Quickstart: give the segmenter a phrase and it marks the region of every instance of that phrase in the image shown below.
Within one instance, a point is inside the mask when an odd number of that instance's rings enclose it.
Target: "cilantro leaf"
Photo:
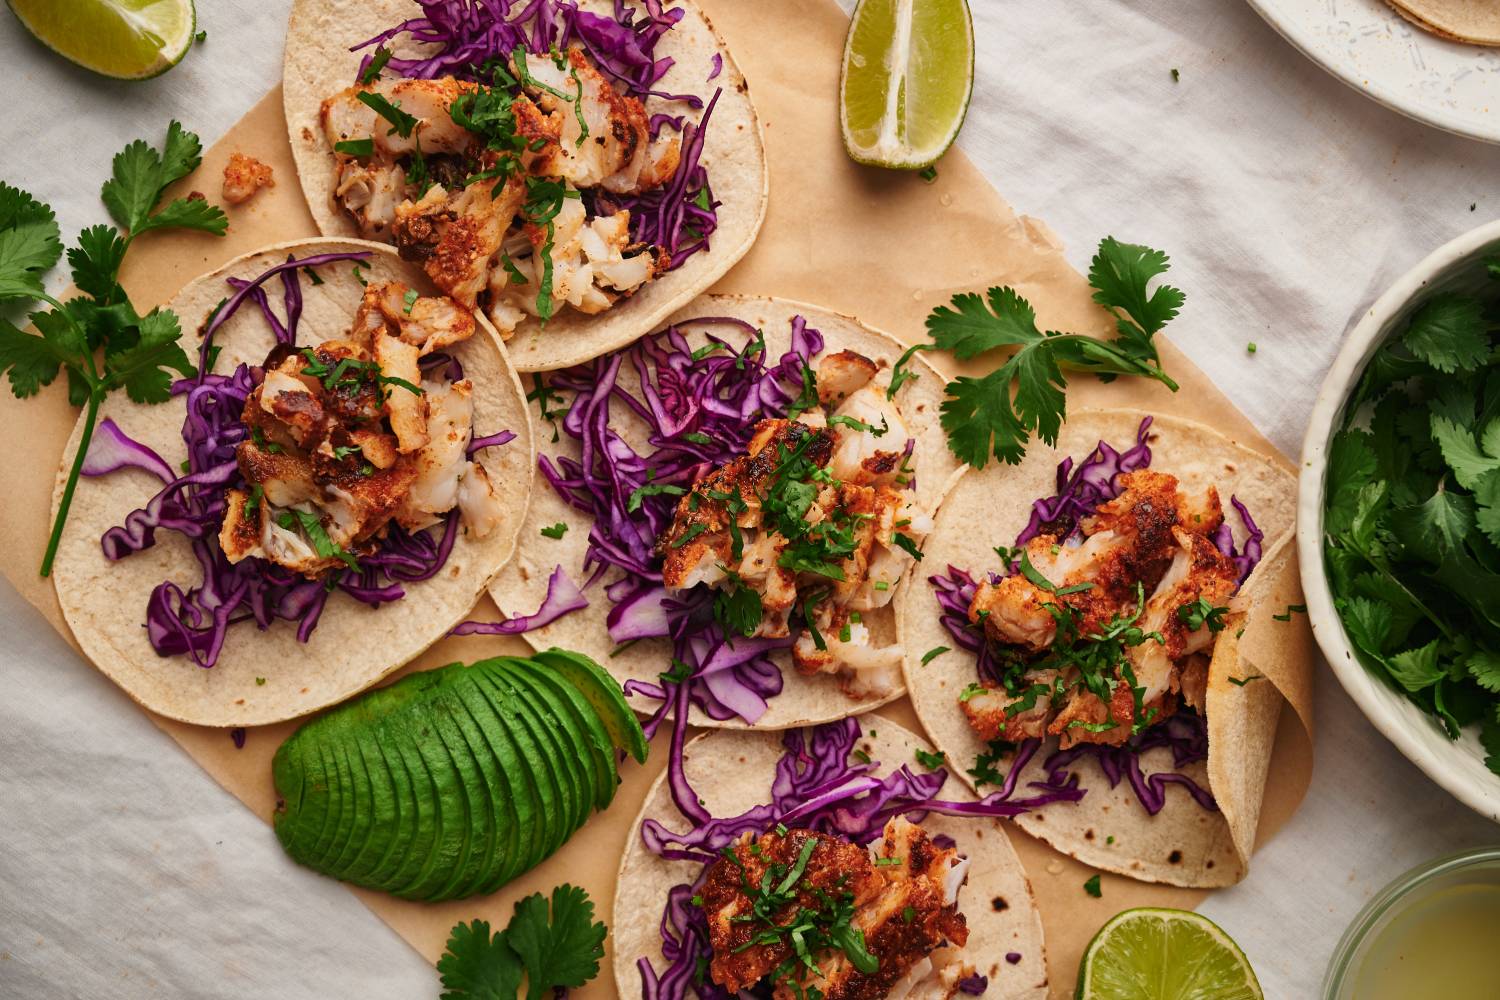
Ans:
[[[128,244],[115,228],[102,224],[85,229],[80,233],[77,246],[69,249],[67,255],[75,285],[86,294],[105,304],[125,299],[124,293],[117,281],[117,276],[125,255]]]
[[[971,293],[954,295],[950,306],[937,306],[926,319],[925,325],[937,349],[951,351],[959,360],[968,360],[990,350],[1004,346],[1033,344],[1043,339],[1043,335],[1035,325],[1035,313],[1029,303],[1010,287],[994,287],[988,291],[988,308],[979,295]]]
[[[1409,692],[1416,692],[1432,686],[1442,679],[1445,675],[1438,665],[1438,641],[1434,640],[1426,645],[1392,655],[1385,663],[1393,678]]]
[[[594,922],[594,906],[584,889],[563,883],[552,890],[551,917],[548,921],[548,903],[541,894],[533,894],[517,903],[515,914],[505,933],[509,944],[527,968],[527,1000],[539,1000],[557,987],[579,987],[597,975],[607,929],[603,922]]]
[[[69,332],[53,328],[52,336],[26,333],[5,319],[0,318],[0,370],[7,373],[13,393],[19,398],[30,397],[54,380],[63,365],[76,363],[82,354],[82,342]],[[36,314],[42,316],[54,314]]]
[[[1500,693],[1500,652],[1487,650],[1478,650],[1463,657],[1462,664],[1465,671],[1484,689],[1493,693]]]
[[[1420,306],[1413,315],[1402,341],[1414,356],[1444,373],[1472,371],[1484,363],[1490,354],[1488,331],[1483,315],[1483,305],[1477,298],[1444,291],[1435,295]]]
[[[1011,287],[991,287],[985,297],[965,292],[931,311],[925,323],[931,343],[916,346],[904,354],[893,372],[888,396],[911,375],[904,368],[916,350],[947,350],[960,360],[970,360],[997,349],[1015,348],[999,368],[982,377],[963,376],[948,383],[940,417],[952,452],[971,466],[983,467],[992,456],[1011,465],[1022,460],[1031,434],[1054,444],[1066,411],[1066,369],[1084,371],[1106,380],[1124,374],[1156,379],[1175,391],[1177,385],[1160,367],[1152,336],[1181,309],[1183,293],[1167,285],[1150,290],[1150,282],[1168,268],[1166,254],[1107,238],[1100,245],[1089,274],[1097,301],[1110,310],[1117,320],[1118,338],[1108,341],[1082,335],[1039,330],[1032,305]]]
[[[1419,506],[1402,507],[1392,510],[1389,521],[1392,530],[1409,551],[1422,553],[1434,562],[1439,562],[1451,553],[1461,550],[1467,537],[1475,526],[1475,504],[1473,498],[1460,493],[1440,489],[1428,500]]]
[[[519,959],[508,945],[505,932],[492,932],[487,921],[475,920],[468,924],[460,923],[451,929],[445,953],[438,961],[437,968],[443,988],[442,1000],[515,1000],[522,978],[522,967]]]
[[[160,228],[179,228],[203,231],[222,236],[227,230],[228,220],[223,210],[203,199],[179,198],[170,202],[159,211],[147,218],[135,232],[138,233]]]
[[[181,226],[222,234],[228,222],[222,210],[198,199],[177,199],[155,216],[151,214],[166,188],[195,169],[201,161],[201,143],[196,135],[183,129],[179,122],[172,121],[161,153],[141,139],[131,143],[114,158],[112,178],[102,186],[101,197],[115,222],[130,237],[149,229]]]
[[[1371,656],[1377,658],[1382,657],[1386,642],[1390,633],[1391,623],[1385,607],[1381,602],[1365,597],[1354,597],[1340,603],[1340,613],[1346,629],[1358,647]]]
[[[0,301],[37,298],[43,294],[42,275],[57,263],[62,251],[58,228],[52,209],[24,191],[0,181]]]
[[[1327,531],[1336,534],[1348,530],[1356,513],[1359,494],[1363,486],[1371,482],[1376,472],[1377,461],[1370,433],[1364,431],[1352,430],[1338,432],[1331,445],[1327,473],[1328,502],[1326,516]]]
[[[1451,417],[1434,412],[1431,417],[1431,427],[1433,436],[1437,441],[1444,459],[1460,484],[1472,490],[1481,478],[1500,469],[1500,457],[1486,455],[1475,441],[1473,432],[1469,427],[1454,421]]]
[[[173,369],[184,378],[195,374],[196,369],[178,342],[181,333],[178,318],[174,313],[157,309],[141,319],[138,339],[135,345],[110,355],[110,372],[106,382],[107,387],[123,386],[131,400],[141,403],[160,403],[169,400]]]
[[[1116,312],[1120,341],[1129,346],[1137,357],[1154,360],[1158,357],[1150,337],[1177,316],[1185,301],[1185,294],[1173,286],[1163,285],[1148,293],[1149,282],[1169,269],[1169,258],[1165,253],[1143,246],[1121,243],[1108,236],[1100,244],[1089,271],[1090,284],[1096,289],[1093,300]],[[1129,316],[1129,321],[1119,315],[1120,309]]]

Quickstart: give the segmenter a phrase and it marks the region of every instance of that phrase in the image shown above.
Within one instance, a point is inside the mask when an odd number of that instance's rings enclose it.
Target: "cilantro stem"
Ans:
[[[91,388],[86,406],[84,426],[59,505],[39,574],[44,578],[49,576],[59,546],[62,533],[96,424],[99,408],[105,393],[103,386],[96,381]]]

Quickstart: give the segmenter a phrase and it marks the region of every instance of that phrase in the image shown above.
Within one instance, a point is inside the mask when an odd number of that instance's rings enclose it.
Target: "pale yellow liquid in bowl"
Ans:
[[[1495,1000],[1500,997],[1500,882],[1468,881],[1456,884],[1440,879],[1397,904],[1364,941],[1344,989],[1340,991],[1341,1000]]]

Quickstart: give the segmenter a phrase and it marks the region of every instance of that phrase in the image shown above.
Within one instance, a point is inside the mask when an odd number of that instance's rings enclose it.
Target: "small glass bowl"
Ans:
[[[1404,907],[1420,898],[1418,894],[1478,881],[1500,882],[1500,846],[1463,852],[1438,858],[1415,867],[1391,882],[1366,905],[1346,930],[1334,952],[1324,979],[1322,994],[1324,1000],[1354,1000],[1355,977],[1366,954],[1365,945],[1374,941]]]

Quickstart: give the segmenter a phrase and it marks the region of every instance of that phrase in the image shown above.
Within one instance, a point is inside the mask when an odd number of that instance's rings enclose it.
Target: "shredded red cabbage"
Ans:
[[[519,616],[500,622],[466,621],[455,627],[451,634],[458,636],[471,635],[518,635],[546,625],[568,613],[588,606],[588,600],[559,565],[550,576],[546,596],[541,606],[531,615]]]
[[[698,95],[668,93],[656,87],[675,60],[654,54],[659,41],[686,15],[682,8],[665,9],[661,0],[643,0],[639,6],[616,0],[612,19],[583,10],[572,0],[417,0],[423,15],[399,23],[352,47],[353,51],[368,49],[359,66],[362,77],[375,55],[375,49],[402,35],[434,48],[420,58],[391,57],[385,66],[406,78],[431,78],[448,75],[486,82],[485,63],[507,59],[518,45],[538,54],[579,43],[596,66],[636,98],[681,103],[694,110],[706,108]],[[617,196],[588,193],[598,201],[588,206],[599,213],[630,209],[632,240],[666,248],[673,270],[707,245],[718,219],[706,169],[700,163],[704,133],[721,89],[714,94],[698,124],[687,123],[684,116],[653,113],[649,122],[653,139],[667,126],[682,133],[681,159],[676,174],[667,185],[641,195]],[[709,82],[718,76],[723,57],[716,53]]]
[[[111,417],[105,417],[98,425],[81,469],[83,475],[100,476],[126,468],[137,468],[155,475],[165,483],[170,483],[177,477],[165,460],[152,449],[127,437]]]
[[[235,293],[219,306],[204,328],[198,376],[174,382],[171,394],[185,398],[186,414],[182,432],[188,455],[187,471],[178,477],[154,451],[129,438],[110,420],[103,421],[85,460],[84,474],[103,475],[132,465],[160,476],[166,484],[147,504],[104,533],[100,544],[107,559],[118,560],[155,545],[157,529],[173,530],[189,538],[202,573],[199,585],[185,589],[170,580],[156,586],[148,599],[145,624],[150,645],[162,656],[189,655],[201,668],[215,666],[230,625],[251,619],[263,630],[279,619],[297,623],[297,640],[307,642],[333,589],[374,607],[403,598],[403,584],[428,580],[445,565],[457,537],[457,511],[449,512],[437,537],[429,531],[409,533],[393,522],[375,554],[359,557],[359,569],[343,569],[323,580],[312,580],[255,557],[231,564],[218,546],[218,534],[227,505],[226,490],[244,484],[235,458],[236,446],[248,436],[242,417],[245,401],[264,375],[261,369],[240,364],[229,376],[209,372],[213,335],[247,300],[256,304],[279,343],[295,345],[302,304],[299,272],[329,263],[367,259],[369,252],[310,255],[275,265],[251,281],[228,279]],[[276,315],[262,286],[273,276],[281,275],[283,316]],[[475,448],[502,443],[503,433],[476,440]],[[458,364],[444,355],[437,363]]]
[[[627,348],[552,375],[548,390],[572,398],[559,430],[579,443],[580,459],[539,457],[539,470],[564,501],[592,518],[584,570],[593,572],[585,587],[613,573],[605,590],[612,606],[606,621],[613,641],[623,643],[652,638],[670,638],[675,659],[691,668],[686,697],[713,719],[740,717],[753,724],[782,685],[781,673],[767,654],[791,644],[791,639],[735,639],[731,646],[712,616],[712,593],[707,587],[670,596],[663,587],[655,540],[670,526],[679,493],[690,489],[699,476],[744,451],[758,419],[785,415],[801,389],[803,368],[824,347],[821,335],[798,316],[791,323],[791,349],[774,364],[767,364],[764,343],[752,325],[733,318],[706,317],[682,325],[728,329],[749,338],[741,347],[712,332],[697,353],[677,326],[641,340]],[[661,700],[662,706],[646,725],[653,734],[671,709],[680,683],[665,681],[660,685],[632,681],[626,691]],[[645,422],[650,450],[639,455],[616,430],[614,417]],[[634,372],[640,390],[628,391],[619,383],[622,371]],[[680,492],[649,492],[664,487]]]
[[[706,921],[701,908],[690,903],[721,851],[747,833],[762,834],[778,824],[822,833],[865,846],[881,835],[888,820],[904,814],[916,822],[929,813],[980,817],[1011,816],[1053,801],[1075,800],[1081,795],[1073,787],[1046,782],[1031,783],[1040,793],[1028,799],[1007,801],[1016,789],[1013,778],[1006,789],[980,802],[946,801],[936,797],[949,775],[945,768],[918,774],[906,764],[882,777],[875,777],[879,761],[857,762],[852,756],[861,734],[858,720],[851,718],[803,730],[791,729],[782,734],[785,752],[776,765],[770,800],[734,817],[714,818],[705,813],[685,778],[671,789],[680,811],[692,822],[692,830],[676,834],[651,817],[642,821],[641,836],[644,847],[666,860],[698,862],[705,869],[693,882],[672,887],[660,926],[667,968],[659,975],[647,957],[637,960],[646,998],[680,1000],[691,985],[701,999],[730,996],[710,981],[697,982],[699,960],[711,957]],[[680,790],[702,819],[684,810]],[[988,981],[978,976],[977,988],[971,995],[981,994]],[[668,766],[681,761],[675,752]]]
[[[1078,787],[1078,778],[1068,767],[1083,757],[1096,758],[1112,789],[1125,776],[1143,807],[1153,816],[1164,807],[1167,785],[1180,784],[1204,809],[1217,810],[1213,795],[1180,770],[1207,757],[1207,723],[1196,712],[1186,709],[1116,746],[1086,743],[1052,753],[1043,763],[1049,786]],[[1153,456],[1147,440],[1152,419],[1148,415],[1139,425],[1135,444],[1122,452],[1103,440],[1075,470],[1072,456],[1064,459],[1056,468],[1057,495],[1033,501],[1031,518],[1014,543],[1018,547],[1046,532],[1065,542],[1081,536],[1080,520],[1121,493],[1120,475],[1149,467]],[[980,679],[997,686],[1001,681],[993,652],[981,629],[970,623],[968,613],[978,582],[965,570],[949,565],[946,572],[928,578],[940,609],[940,622],[958,648],[976,655],[976,668]],[[1241,552],[1226,520],[1212,538],[1217,548],[1236,565],[1242,584],[1262,557],[1263,534],[1239,498],[1230,498],[1248,534]],[[1171,747],[1177,772],[1143,773],[1140,754],[1159,747]],[[1006,783],[1011,785],[1041,744],[1033,738],[1018,744]],[[1004,575],[1017,571],[1014,565],[1003,567]]]

